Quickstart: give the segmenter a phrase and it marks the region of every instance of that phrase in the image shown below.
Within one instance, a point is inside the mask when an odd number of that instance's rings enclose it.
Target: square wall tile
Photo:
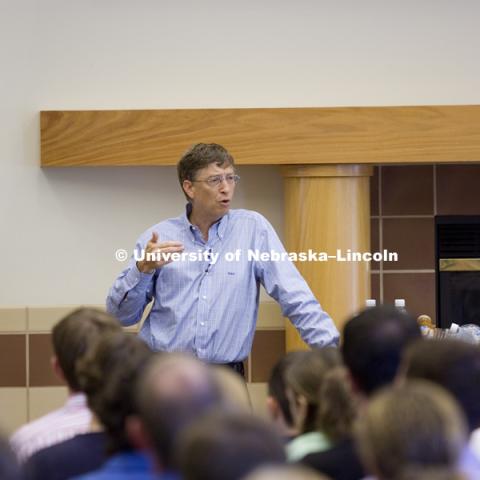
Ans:
[[[5,307],[0,309],[0,332],[12,332],[25,333],[26,329],[27,312],[26,307]]]
[[[256,328],[258,329],[267,328],[271,329],[273,328],[280,329],[285,328],[285,319],[282,315],[281,308],[277,302],[269,301],[271,302],[260,302],[259,305],[258,318]]]
[[[406,307],[409,312],[416,317],[421,314],[426,314],[430,316],[435,323],[436,317],[435,292],[435,273],[384,273],[383,277],[384,291],[384,302],[392,304],[396,298],[404,298],[406,302]]]
[[[28,317],[28,328],[30,332],[50,332],[56,323],[81,305],[69,305],[65,306],[39,307],[28,307],[27,311]]]
[[[68,397],[68,389],[65,387],[35,387],[29,389],[29,421],[34,420],[64,405]]]
[[[247,386],[252,406],[253,412],[263,418],[268,418],[268,414],[267,410],[266,403],[268,392],[268,387],[267,383],[248,383]]]
[[[24,388],[0,388],[0,430],[3,435],[10,436],[16,429],[28,422],[27,413],[27,388],[23,387]]]
[[[437,194],[437,214],[442,215],[476,215],[480,214],[480,165],[439,165],[436,170]]]
[[[26,334],[0,334],[0,387],[26,387]]]
[[[434,250],[434,219],[433,218],[405,218],[383,219],[383,248],[389,251],[398,253],[398,262],[383,262],[383,270],[413,269],[435,269]]]
[[[30,379],[29,383],[31,387],[62,386],[63,382],[54,374],[51,363],[51,359],[53,355],[53,351],[50,334],[29,334],[29,365]]]
[[[408,166],[382,166],[382,215],[415,215],[426,214],[433,215],[433,165],[410,165]]]
[[[250,357],[251,361],[252,382],[267,382],[273,367],[279,359],[284,356],[286,352],[285,341],[285,330],[257,330],[256,332]]]

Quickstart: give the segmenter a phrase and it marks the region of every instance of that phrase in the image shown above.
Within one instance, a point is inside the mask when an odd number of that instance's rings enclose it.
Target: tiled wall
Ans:
[[[398,252],[399,262],[381,262],[372,264],[372,298],[376,298],[379,302],[393,302],[395,298],[405,298],[408,310],[415,314],[425,313],[435,319],[436,309],[435,298],[434,229],[434,215],[464,215],[480,214],[480,165],[420,165],[418,166],[378,166],[371,180],[371,226],[372,252],[385,249]]]
[[[72,305],[59,307],[0,308],[0,430],[8,434],[27,421],[34,419],[63,404],[67,391],[59,379],[53,374],[50,364],[52,353],[50,334],[51,329],[57,321],[77,306]],[[260,302],[259,319],[252,352],[247,362],[248,386],[254,407],[259,413],[263,413],[266,393],[266,380],[273,364],[284,354],[285,348],[284,320],[277,304],[273,302]],[[137,331],[139,327],[129,327],[129,331]]]

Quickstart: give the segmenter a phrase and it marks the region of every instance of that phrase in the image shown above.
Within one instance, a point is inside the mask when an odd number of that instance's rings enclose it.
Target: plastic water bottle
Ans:
[[[406,312],[406,304],[405,299],[395,299],[394,302],[395,307],[404,312]]]
[[[456,323],[452,323],[450,328],[448,332],[450,336],[469,343],[476,344],[480,344],[480,326],[473,324],[467,324],[460,326]]]

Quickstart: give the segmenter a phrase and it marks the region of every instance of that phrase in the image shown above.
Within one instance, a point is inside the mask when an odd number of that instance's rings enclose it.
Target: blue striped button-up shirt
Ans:
[[[190,223],[186,214],[159,223],[142,234],[136,245],[137,252],[143,251],[154,231],[158,233],[158,242],[179,241],[184,245],[184,254],[191,257],[173,261],[149,275],[138,271],[135,257],[116,280],[107,297],[107,310],[114,315],[126,326],[135,324],[141,319],[144,308],[154,298],[153,306],[140,331],[140,335],[153,350],[190,352],[202,360],[213,363],[225,363],[243,360],[248,356],[252,345],[258,310],[260,283],[264,286],[268,294],[280,304],[283,313],[296,327],[307,344],[316,347],[338,344],[338,332],[329,315],[323,311],[303,278],[290,260],[277,261],[258,258],[258,253],[286,252],[271,224],[259,213],[246,210],[231,210],[209,229],[208,242],[203,239],[199,229]]]

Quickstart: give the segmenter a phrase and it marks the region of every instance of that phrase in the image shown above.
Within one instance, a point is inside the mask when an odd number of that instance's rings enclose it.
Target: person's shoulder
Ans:
[[[261,225],[269,224],[268,220],[260,213],[256,211],[244,209],[234,209],[229,212],[230,218],[235,221],[245,221],[245,220],[254,222]]]
[[[153,231],[159,235],[159,241],[163,240],[168,239],[173,235],[174,236],[184,225],[184,215],[179,215],[181,216],[166,219],[159,222],[151,226],[144,231],[140,236],[138,240],[139,243],[146,243],[151,239]]]
[[[46,414],[45,415],[22,426],[12,434],[11,438],[11,442],[14,444],[18,442],[20,443],[27,442],[33,438],[40,434],[44,434],[53,421],[57,420],[58,416],[62,414],[64,407],[60,408]]]

